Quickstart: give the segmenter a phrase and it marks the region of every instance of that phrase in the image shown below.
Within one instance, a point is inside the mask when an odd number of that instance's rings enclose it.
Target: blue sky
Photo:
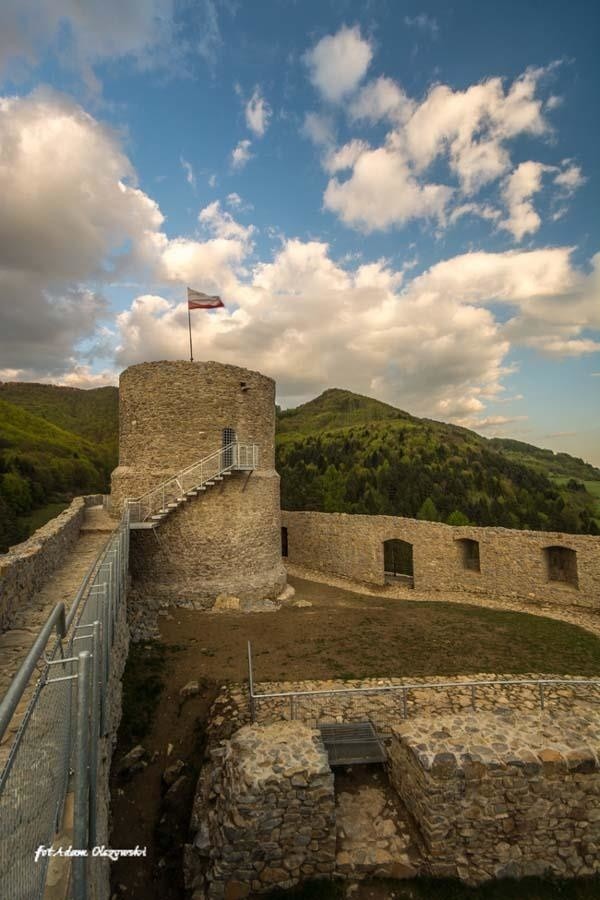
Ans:
[[[381,398],[413,413],[465,424],[486,435],[501,434],[582,456],[600,465],[600,242],[597,225],[599,171],[598,60],[599,10],[588,2],[534,4],[353,2],[137,0],[75,6],[70,0],[7,0],[0,11],[0,342],[0,377],[88,386],[115,382],[121,368],[144,359],[185,358],[187,347],[186,285],[223,296],[225,311],[192,313],[196,356],[255,367],[277,379],[279,402],[293,406],[334,385]]]

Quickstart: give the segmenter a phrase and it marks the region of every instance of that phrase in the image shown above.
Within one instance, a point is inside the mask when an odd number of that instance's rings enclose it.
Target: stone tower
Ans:
[[[135,582],[152,603],[184,605],[208,609],[218,594],[227,593],[247,602],[277,596],[285,586],[286,576],[281,557],[279,477],[275,470],[275,381],[257,372],[215,362],[161,361],[130,366],[120,376],[120,419],[119,464],[112,476],[112,501],[115,512],[121,509],[126,498],[135,498],[233,440],[258,445],[258,465],[251,471],[235,472],[173,512],[153,530],[131,532],[131,571]]]

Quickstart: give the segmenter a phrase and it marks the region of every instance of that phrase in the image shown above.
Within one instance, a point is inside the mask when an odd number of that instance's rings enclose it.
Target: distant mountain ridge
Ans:
[[[432,517],[445,521],[592,532],[600,527],[600,470],[572,456],[505,438],[487,439],[465,428],[417,417],[381,401],[333,387],[312,400],[293,409],[278,410],[276,442],[284,508]],[[106,491],[118,455],[118,388],[106,387],[86,390],[44,384],[0,382],[0,551],[25,536],[21,518],[31,511],[82,492]]]
[[[331,389],[297,408],[278,412],[277,431],[277,467],[281,476],[283,508],[419,517],[457,524],[501,525],[507,527],[591,533],[600,532],[600,490],[596,496],[587,487],[600,488],[600,470],[582,460],[508,439],[487,439],[466,428],[417,417],[383,402],[339,389]]]

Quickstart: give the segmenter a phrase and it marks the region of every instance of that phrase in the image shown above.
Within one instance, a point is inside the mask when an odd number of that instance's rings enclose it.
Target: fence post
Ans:
[[[75,759],[74,823],[73,832],[73,849],[88,851],[89,789],[90,785],[89,772],[90,759],[89,708],[89,687],[91,655],[89,651],[82,651],[78,656],[77,701]],[[73,856],[73,892],[74,900],[87,900],[87,856]]]
[[[106,702],[106,685],[101,683],[102,677],[102,661],[101,626],[99,621],[95,621],[93,625],[92,670],[91,715],[90,792],[89,829],[89,842],[91,847],[97,843],[96,827],[97,817],[96,787],[98,768],[98,756],[100,732],[100,719],[102,708]]]
[[[255,723],[256,719],[255,703],[254,698],[253,670],[252,661],[252,656],[251,643],[249,640],[247,643],[248,669],[249,679],[249,699],[251,719],[252,723]]]
[[[102,682],[104,685],[108,684],[109,668],[110,663],[109,658],[110,647],[109,636],[109,598],[108,596],[109,586],[108,582],[102,582],[103,591],[102,610],[101,620],[102,624]],[[102,716],[101,729],[103,736],[107,733],[108,726],[105,703],[102,703]]]

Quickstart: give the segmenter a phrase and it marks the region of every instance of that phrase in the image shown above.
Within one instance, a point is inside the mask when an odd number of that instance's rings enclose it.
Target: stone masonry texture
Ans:
[[[27,540],[10,548],[8,553],[0,555],[0,632],[12,627],[15,617],[24,607],[28,607],[38,591],[71,551],[79,536],[85,513],[86,501],[82,496],[73,500],[69,507],[38,530]]]
[[[149,362],[127,368],[121,375],[119,465],[112,477],[112,511],[117,516],[126,497],[135,498],[221,447],[225,428],[233,429],[239,442],[259,445],[259,465],[253,472],[237,472],[187,503],[160,524],[156,532],[133,532],[131,543],[131,572],[135,583],[132,598],[146,596],[165,605],[170,603],[208,608],[219,593],[232,594],[246,600],[276,597],[287,582],[280,551],[279,478],[274,468],[275,384],[271,379],[247,369],[213,362]]]
[[[455,526],[397,517],[293,511],[282,511],[282,525],[287,528],[289,563],[371,585],[384,585],[384,541],[396,538],[413,545],[414,589],[435,594],[446,591],[459,591],[497,600],[521,598],[535,603],[600,608],[600,537],[595,536],[512,530],[498,527]],[[550,580],[545,547],[560,546],[576,551],[577,556],[577,586]],[[464,568],[461,540],[466,538],[479,542],[480,572]]]
[[[243,898],[252,891],[263,893],[276,887],[288,888],[305,879],[332,876],[335,866],[335,809],[333,776],[319,732],[300,723],[276,723],[266,727],[245,725],[213,753],[212,763],[205,767],[199,784],[202,818],[197,822],[201,835],[194,842],[196,848],[204,846],[209,858],[206,873],[208,898]]]
[[[432,719],[417,718],[395,726],[388,752],[390,779],[408,811],[422,843],[422,854],[431,875],[457,877],[474,884],[496,877],[552,874],[564,877],[591,875],[600,871],[600,772],[599,765],[600,735],[596,714],[525,712],[503,708],[491,713],[473,712]]]

